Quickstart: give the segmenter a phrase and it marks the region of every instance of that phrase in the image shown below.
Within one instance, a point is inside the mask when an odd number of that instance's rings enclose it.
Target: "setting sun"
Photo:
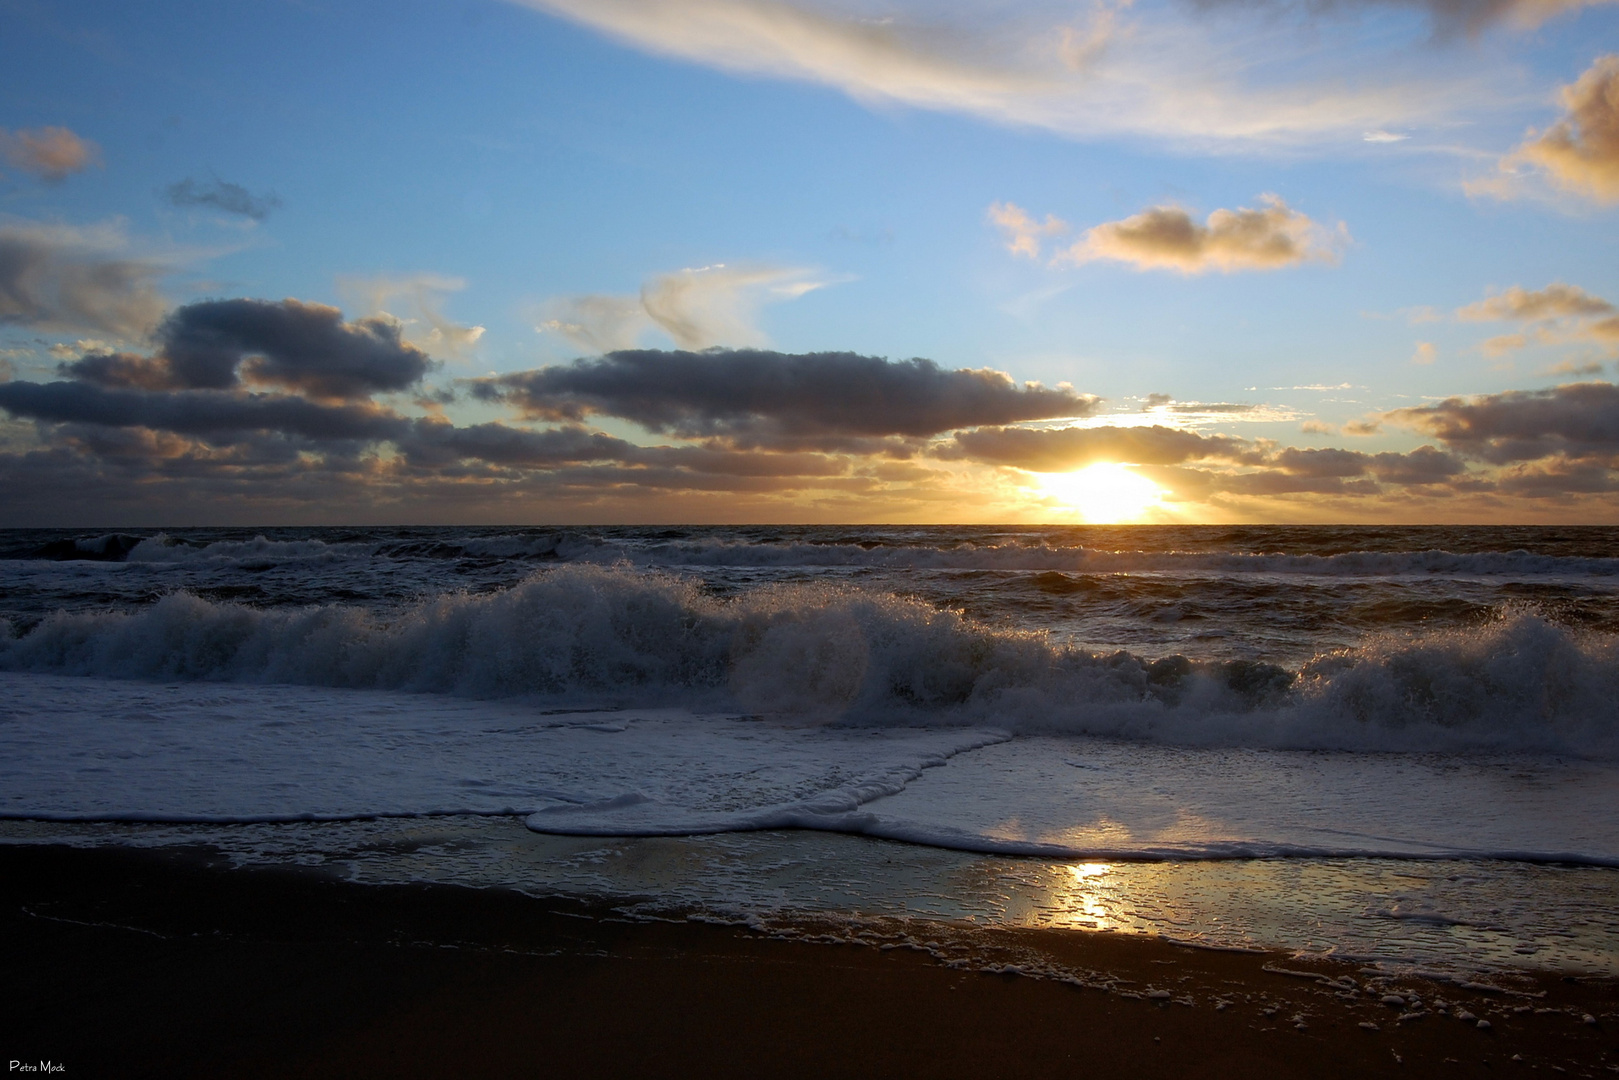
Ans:
[[[1041,474],[1040,485],[1046,494],[1068,505],[1092,523],[1114,523],[1136,521],[1160,503],[1164,491],[1150,480],[1117,463],[1097,463],[1073,472]]]

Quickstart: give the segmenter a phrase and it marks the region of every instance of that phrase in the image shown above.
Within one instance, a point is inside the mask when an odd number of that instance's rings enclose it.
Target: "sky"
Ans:
[[[230,4],[0,1],[0,526],[824,522],[1619,523],[1619,4],[1611,0],[460,0],[243,0]]]

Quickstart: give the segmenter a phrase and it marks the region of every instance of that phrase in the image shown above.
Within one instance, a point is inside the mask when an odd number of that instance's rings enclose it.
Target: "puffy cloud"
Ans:
[[[1619,202],[1619,55],[1611,54],[1598,58],[1575,83],[1562,89],[1561,97],[1567,114],[1546,131],[1532,136],[1504,162],[1509,167],[1518,160],[1542,167],[1556,185],[1604,204]]]
[[[655,327],[667,333],[683,349],[764,344],[765,338],[754,322],[758,308],[767,303],[796,298],[828,284],[803,269],[755,265],[715,265],[653,276],[643,286],[638,297],[591,295],[553,299],[544,306],[545,319],[538,329],[561,333],[578,345],[593,352],[633,349],[644,331]]]
[[[189,178],[170,185],[165,191],[166,200],[176,207],[190,207],[207,206],[230,213],[261,221],[281,205],[281,200],[273,192],[256,196],[243,186],[216,178],[205,184]]]
[[[1341,67],[1304,36],[1289,50],[1270,27],[1256,27],[1246,5],[1231,5],[1235,27],[1212,20],[1185,21],[1172,9],[1101,0],[1076,20],[1070,6],[1053,20],[1049,6],[1030,5],[1022,12],[999,5],[878,4],[861,0],[512,0],[590,27],[635,48],[746,75],[811,82],[832,87],[867,105],[899,105],[967,114],[995,122],[1037,127],[1077,136],[1145,133],[1186,142],[1287,142],[1358,139],[1362,133],[1438,120],[1477,106],[1490,92],[1472,71],[1441,83],[1427,67],[1410,66],[1406,77],[1395,77],[1384,64],[1377,79],[1367,78],[1363,58],[1344,54]],[[1232,62],[1256,32],[1266,32],[1272,55],[1262,64]],[[1237,70],[1254,76],[1250,85],[1235,80]]]
[[[1348,238],[1344,226],[1329,230],[1296,211],[1275,195],[1264,195],[1260,209],[1216,210],[1200,225],[1183,207],[1157,206],[1129,218],[1096,226],[1060,256],[1059,261],[1085,262],[1101,258],[1130,263],[1140,269],[1168,268],[1190,274],[1215,269],[1223,272],[1276,269],[1309,261],[1335,261],[1342,242]]]
[[[715,350],[704,352],[629,350],[475,382],[477,396],[510,399],[532,417],[573,420],[594,414],[622,417],[653,431],[671,431],[687,437],[783,434],[926,437],[964,427],[1089,414],[1098,400],[1068,389],[1018,383],[993,370],[945,370],[926,358],[896,361],[850,353],[786,354],[760,350]]]
[[[199,302],[176,310],[159,329],[162,359],[179,387],[222,388],[236,385],[239,381],[284,387],[327,398],[359,398],[377,392],[402,390],[418,382],[432,364],[427,354],[401,339],[398,323],[378,317],[346,322],[337,308],[290,299],[278,302],[241,299]]]
[[[1433,365],[1437,358],[1437,348],[1432,342],[1419,342],[1416,347],[1411,358],[1411,363],[1421,366]]]
[[[1557,457],[1619,460],[1619,388],[1610,383],[1595,382],[1564,385],[1544,391],[1514,391],[1465,399],[1453,398],[1431,405],[1395,410],[1385,415],[1386,420],[1427,433],[1461,454],[1500,464]]]
[[[246,383],[279,386],[323,398],[356,399],[378,392],[403,390],[417,383],[433,364],[427,354],[401,339],[398,324],[382,317],[346,322],[337,308],[290,299],[278,302],[241,299],[199,302],[174,310],[157,329],[159,350],[151,357],[124,353],[91,353],[61,366],[62,371],[80,380],[109,387],[228,390]]]
[[[455,324],[441,313],[445,297],[466,287],[464,279],[428,273],[421,273],[400,277],[345,277],[338,280],[339,292],[358,298],[367,315],[392,318],[388,308],[402,299],[412,317],[426,323],[429,329],[422,342],[430,350],[460,355],[471,349],[485,333],[485,327]]]
[[[15,223],[0,224],[0,324],[14,324],[47,331],[96,331],[127,339],[143,337],[157,323],[167,305],[154,284],[168,269],[154,260],[127,257],[128,244],[120,230],[108,226],[85,228]]]
[[[100,150],[95,144],[62,127],[44,127],[39,129],[10,131],[0,128],[0,156],[11,166],[51,182],[60,182],[73,173],[81,171],[100,161]]]
[[[1023,209],[1013,203],[992,203],[987,213],[988,220],[1004,233],[1007,248],[1012,254],[1038,258],[1041,250],[1042,237],[1061,235],[1068,230],[1068,224],[1048,214],[1044,222],[1037,222]]]

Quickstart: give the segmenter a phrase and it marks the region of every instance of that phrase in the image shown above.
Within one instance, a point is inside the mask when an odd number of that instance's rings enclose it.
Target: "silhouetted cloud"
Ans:
[[[924,358],[896,361],[850,353],[786,354],[760,350],[713,350],[706,352],[625,350],[599,357],[474,382],[475,395],[510,400],[531,417],[574,420],[595,414],[625,418],[655,432],[673,432],[684,437],[778,434],[926,437],[965,427],[1090,414],[1098,399],[1066,389],[1016,383],[1003,373],[987,370],[947,370]]]
[[[45,127],[37,129],[10,131],[0,128],[0,156],[10,166],[55,183],[100,161],[100,150],[95,144],[62,127]]]
[[[61,367],[65,374],[102,385],[159,389],[230,389],[246,383],[280,386],[324,398],[357,399],[378,392],[403,390],[417,383],[433,364],[426,353],[401,339],[398,323],[380,317],[345,323],[337,308],[290,299],[277,302],[239,299],[200,302],[175,309],[158,328],[159,351],[148,358],[125,354],[91,354]]]
[[[111,227],[76,228],[71,226],[0,223],[0,322],[49,331],[96,331],[128,339],[143,337],[157,322],[167,305],[154,284],[167,269],[155,261],[124,256],[128,244],[118,229]]]
[[[1458,453],[1499,464],[1557,457],[1619,460],[1619,388],[1609,382],[1568,384],[1544,391],[1516,391],[1470,398],[1453,398],[1431,405],[1395,410],[1384,415],[1387,421],[1416,429],[1433,436]]]
[[[1156,206],[1126,219],[1096,226],[1058,257],[1059,262],[1083,262],[1104,259],[1127,262],[1141,269],[1169,268],[1193,275],[1212,269],[1224,272],[1275,269],[1310,261],[1334,262],[1348,233],[1342,225],[1330,230],[1292,209],[1276,195],[1264,195],[1260,209],[1216,210],[1201,225],[1179,206]]]
[[[1114,462],[1138,465],[1174,465],[1197,460],[1255,461],[1259,457],[1246,441],[1224,436],[1205,436],[1179,429],[1155,425],[1148,427],[1107,427],[1044,429],[989,427],[956,433],[952,444],[941,450],[942,456],[963,458],[989,464],[1011,466],[1037,472],[1063,472],[1097,462]]]
[[[158,391],[104,387],[85,382],[38,383],[15,381],[0,385],[0,406],[14,416],[59,424],[87,424],[113,428],[140,428],[219,439],[247,432],[273,432],[320,440],[387,440],[409,433],[408,421],[394,413],[368,404],[325,404],[286,394],[240,394],[211,390]]]
[[[281,206],[281,199],[273,192],[256,196],[243,186],[216,178],[206,183],[188,178],[170,185],[165,191],[165,196],[170,203],[178,207],[209,206],[222,211],[262,221],[274,210]]]

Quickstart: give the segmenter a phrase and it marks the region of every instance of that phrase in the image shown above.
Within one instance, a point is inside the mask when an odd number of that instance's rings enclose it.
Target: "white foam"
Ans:
[[[755,589],[733,600],[716,600],[691,581],[655,572],[568,564],[491,595],[444,595],[386,617],[350,605],[264,610],[177,593],[136,612],[56,612],[19,639],[0,622],[0,669],[106,677],[395,689],[487,698],[538,695],[558,705],[666,706],[776,714],[870,726],[993,726],[1017,732],[1069,732],[1180,744],[1467,752],[1483,750],[1619,756],[1619,641],[1609,635],[1581,634],[1522,612],[1469,629],[1373,641],[1357,652],[1319,656],[1296,674],[1265,664],[1153,662],[1124,653],[1100,655],[1054,643],[1041,634],[993,628],[912,599],[825,584]]]
[[[859,834],[974,852],[1105,859],[1315,856],[1506,859],[1619,865],[1619,765],[1515,757],[1491,759],[1166,747],[1073,737],[1011,737],[995,730],[824,727],[669,710],[552,714],[518,702],[471,702],[438,696],[273,686],[174,684],[0,674],[0,817],[60,820],[238,823],[444,815],[524,815],[533,830],[570,835],[653,836],[800,828]]]

